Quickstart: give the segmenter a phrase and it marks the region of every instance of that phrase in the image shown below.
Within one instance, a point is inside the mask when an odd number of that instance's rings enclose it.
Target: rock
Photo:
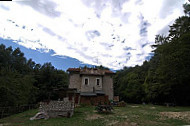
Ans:
[[[38,112],[35,116],[30,118],[30,120],[43,119],[48,119],[49,117],[47,113],[43,112]]]

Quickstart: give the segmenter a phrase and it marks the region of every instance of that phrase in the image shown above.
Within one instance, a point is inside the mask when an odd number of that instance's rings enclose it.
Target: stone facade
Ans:
[[[113,72],[108,70],[104,70],[89,68],[79,69],[81,68],[70,68],[67,70],[69,73],[69,88],[76,88],[78,92],[78,93],[83,94],[85,93],[90,96],[91,95],[99,95],[99,94],[103,95],[107,95],[109,100],[113,100],[113,80],[112,76],[115,74]]]
[[[78,83],[82,83],[82,81],[80,75],[77,73],[72,73],[71,75],[70,73],[69,80],[69,88],[74,88],[78,89],[79,92],[81,88],[81,85],[77,84]]]
[[[82,80],[82,83],[79,84],[79,83],[76,85],[81,85],[80,90],[82,92],[93,92],[95,90],[102,90],[102,76],[97,76],[87,75],[83,75],[79,78]],[[87,85],[85,85],[85,79],[88,79],[89,80],[89,84]],[[97,79],[99,79],[99,85],[97,85]],[[79,89],[78,87],[77,89]]]
[[[112,76],[106,75],[105,75],[103,79],[103,84],[104,82],[103,88],[103,92],[104,90],[105,94],[109,96],[109,99],[113,100],[113,90],[114,92],[113,87],[113,80]]]

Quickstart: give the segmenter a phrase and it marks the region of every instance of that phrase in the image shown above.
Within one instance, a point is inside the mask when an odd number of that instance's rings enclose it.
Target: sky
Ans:
[[[121,69],[126,66],[127,67],[138,65],[142,65],[145,60],[149,60],[153,54],[152,51],[151,45],[154,44],[155,35],[159,34],[168,35],[169,26],[180,16],[184,15],[182,4],[190,2],[187,0],[128,0],[14,0],[11,2],[6,2],[0,1],[0,44],[4,44],[7,46],[11,46],[14,48],[19,47],[25,54],[28,59],[31,58],[36,62],[42,64],[46,62],[51,62],[56,68],[65,70],[70,67],[77,67],[87,65],[102,65],[113,70]]]

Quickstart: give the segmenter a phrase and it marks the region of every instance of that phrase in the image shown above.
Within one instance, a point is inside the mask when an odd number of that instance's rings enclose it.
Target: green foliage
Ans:
[[[27,104],[32,101],[30,100],[33,99],[33,100],[35,99],[29,96],[31,96],[30,94],[32,89],[35,89],[35,87],[33,87],[34,79],[32,75],[30,75],[30,72],[32,71],[26,71],[27,67],[26,68],[26,63],[27,61],[23,54],[20,50],[19,48],[12,50],[12,47],[10,47],[6,48],[4,45],[0,45],[0,90],[0,106],[9,106],[18,105]]]
[[[146,60],[142,66],[136,66],[132,68],[126,68],[123,70],[116,72],[116,74],[114,78],[114,94],[120,96],[121,100],[126,100],[124,101],[135,103],[139,103],[143,102],[142,96],[143,98],[144,94],[143,85],[145,79],[146,73],[147,75],[147,70],[149,67],[147,62]]]
[[[26,104],[32,104],[42,100],[46,100],[51,98],[53,97],[55,98],[53,90],[55,88],[66,87],[68,83],[68,77],[67,73],[61,70],[58,70],[54,68],[51,64],[52,63],[45,63],[42,67],[40,64],[36,64],[32,59],[27,60],[24,56],[24,53],[21,52],[19,48],[17,48],[14,50],[10,47],[6,48],[5,46],[1,44],[0,47],[0,106],[14,106]]]
[[[104,66],[100,65],[101,66],[95,66],[95,68],[103,70],[108,70],[110,69]]]
[[[132,68],[125,68],[117,73],[114,80],[115,94],[119,94],[122,99],[128,102],[136,102],[134,103],[143,102],[150,102],[160,104],[166,103],[166,102],[170,103],[174,103],[180,105],[190,105],[190,98],[187,96],[190,96],[190,54],[190,24],[189,5],[185,3],[184,7],[186,16],[179,17],[171,27],[170,25],[169,35],[167,36],[161,35],[157,35],[155,39],[155,45],[151,46],[156,49],[154,51],[154,55],[149,62],[145,62],[142,66],[136,66]]]
[[[89,67],[86,65],[83,67],[79,67],[83,69],[86,68],[94,68],[104,70],[108,70],[110,69],[106,67],[101,65],[99,66],[95,66]]]
[[[186,4],[183,5],[184,9],[184,14],[185,12],[186,16],[190,16],[190,5],[186,3]]]
[[[59,99],[57,98],[56,98],[54,93],[54,89],[59,88],[67,87],[68,81],[68,77],[67,73],[63,72],[65,71],[55,69],[51,64],[52,63],[46,63],[35,73],[35,77],[37,81],[36,80],[35,86],[39,88],[39,92],[40,92],[39,94],[38,101],[52,99],[52,98],[55,99]]]

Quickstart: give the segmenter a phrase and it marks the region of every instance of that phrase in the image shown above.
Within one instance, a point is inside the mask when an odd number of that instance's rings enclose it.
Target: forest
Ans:
[[[42,65],[38,64],[37,64],[31,59],[27,60],[24,56],[24,55],[18,47],[14,50],[10,47],[6,48],[5,45],[0,44],[0,49],[0,107],[9,106],[16,106],[30,104],[34,104],[40,101],[46,100],[48,99],[52,99],[57,96],[54,94],[54,89],[62,87],[67,87],[68,81],[68,75],[65,71],[55,69],[55,67],[50,63],[46,63]]]
[[[117,71],[114,80],[115,91],[115,95],[119,95],[122,100],[133,103],[150,103],[157,104],[172,103],[178,105],[190,105],[190,62],[190,4],[183,4],[185,16],[180,17],[175,20],[174,24],[170,26],[168,35],[156,35],[155,40],[155,44],[151,46],[153,47],[154,56],[148,61],[144,61],[143,65],[139,66],[131,67],[127,68],[127,67],[119,71]]]
[[[155,43],[156,44],[152,45],[154,56],[148,61],[144,61],[143,65],[139,66],[131,67],[125,67],[121,70],[117,71],[114,77],[114,94],[120,96],[120,100],[124,100],[128,103],[148,103],[157,104],[172,103],[178,105],[190,105],[190,44],[190,4],[183,4],[185,15],[180,17],[175,20],[174,24],[170,26],[168,35],[156,35],[155,39]],[[65,71],[61,70],[57,70],[51,63],[46,63],[42,65],[36,63],[31,59],[26,59],[23,52],[18,48],[14,49],[11,47],[6,47],[2,43],[0,46],[0,107],[9,106],[16,106],[26,104],[34,104],[40,101],[50,99],[54,99],[58,96],[55,95],[54,89],[68,87],[68,75]]]

